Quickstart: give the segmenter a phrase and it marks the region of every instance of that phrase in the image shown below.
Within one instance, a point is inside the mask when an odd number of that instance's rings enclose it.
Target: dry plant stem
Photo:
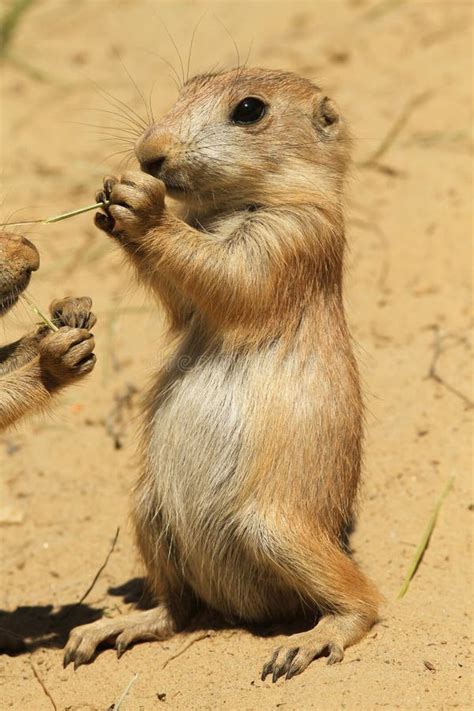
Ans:
[[[82,604],[91,592],[96,584],[102,573],[106,567],[111,556],[115,548],[118,538],[120,530],[118,526],[115,535],[110,548],[104,561],[96,573],[91,583],[85,592],[80,599],[69,612],[73,609],[76,608]]]
[[[186,652],[191,646],[197,642],[210,637],[214,635],[213,631],[207,631],[203,632],[200,632],[195,635],[193,635],[191,639],[185,642],[179,650],[174,654],[169,656],[162,665],[162,669],[166,668],[169,663],[177,658]]]
[[[443,347],[443,342],[447,338],[452,337],[456,339],[458,343],[466,343],[466,338],[458,337],[454,334],[449,334],[441,335],[439,327],[437,325],[434,329],[435,333],[435,339],[433,347],[433,355],[428,372],[426,377],[433,380],[443,386],[450,392],[463,401],[469,409],[474,408],[474,401],[464,393],[453,386],[444,379],[437,371],[437,364],[439,359],[449,346]]]
[[[136,681],[138,677],[138,675],[136,672],[130,680],[120,697],[118,701],[112,705],[111,710],[116,711],[120,711],[121,706],[123,702],[128,694],[131,688]]]
[[[29,306],[33,312],[37,314],[49,329],[54,332],[57,332],[59,329],[36,305],[26,293],[22,294],[22,298]]]
[[[401,588],[398,594],[398,599],[401,599],[406,593],[409,587],[410,583],[416,572],[427,548],[436,523],[441,506],[444,500],[453,486],[454,478],[453,476],[449,481],[440,497],[430,518],[421,540],[417,548],[414,556]]]
[[[359,167],[375,167],[395,141],[409,119],[414,109],[427,100],[431,95],[432,91],[426,91],[414,97],[408,102],[392,126],[379,146],[370,157],[361,163]]]
[[[55,711],[58,711],[58,708],[52,696],[41,677],[38,672],[35,666],[31,657],[30,656],[29,662],[32,669],[34,675],[41,687],[44,693],[48,698],[50,700],[51,704]]]
[[[21,221],[17,222],[0,223],[0,227],[6,227],[21,226],[37,224],[50,224],[58,222],[87,212],[105,207],[109,204],[107,200],[103,202],[95,203],[91,205],[51,217],[32,220]]]
[[[114,395],[115,404],[106,419],[105,426],[107,435],[111,437],[115,450],[123,448],[123,439],[125,434],[127,422],[133,406],[133,398],[139,392],[135,385],[127,383],[122,391]]]

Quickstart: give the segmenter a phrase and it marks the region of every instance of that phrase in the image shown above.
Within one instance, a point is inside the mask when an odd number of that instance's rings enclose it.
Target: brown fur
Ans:
[[[77,664],[90,660],[99,642],[116,636],[119,653],[134,639],[166,638],[185,623],[196,604],[204,604],[230,618],[261,624],[308,614],[323,617],[314,629],[292,637],[274,653],[262,672],[276,678],[297,674],[326,649],[331,663],[342,659],[344,647],[361,639],[377,617],[378,593],[343,549],[342,537],[351,520],[360,475],[362,428],[362,408],[358,374],[344,315],[342,296],[344,237],[342,194],[349,153],[348,132],[333,103],[312,83],[289,73],[247,69],[196,78],[184,86],[174,107],[160,122],[151,126],[137,143],[136,154],[144,170],[153,174],[133,173],[106,179],[98,199],[111,200],[105,215],[97,215],[97,225],[117,238],[145,284],[161,299],[169,314],[172,331],[170,359],[158,375],[148,397],[143,442],[144,469],[135,489],[133,514],[138,544],[158,607],[146,617],[105,621],[73,631],[64,658]],[[242,127],[228,120],[234,106],[246,96],[261,97],[269,107],[261,122]],[[179,215],[164,204],[165,191],[183,204]]]
[[[95,324],[95,316],[90,312],[91,300],[85,297],[79,299],[69,298],[54,302],[51,307],[52,319],[60,330],[54,333],[43,327],[13,343],[0,348],[0,430],[12,425],[25,415],[48,407],[52,395],[67,385],[81,378],[93,368],[95,363],[94,342],[89,329]],[[0,316],[4,314],[14,305],[29,282],[31,273],[39,268],[39,255],[33,244],[21,236],[0,231]]]

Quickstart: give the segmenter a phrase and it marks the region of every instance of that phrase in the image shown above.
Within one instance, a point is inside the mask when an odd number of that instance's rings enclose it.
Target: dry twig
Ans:
[[[427,376],[426,377],[433,380],[441,385],[464,402],[468,408],[474,408],[474,401],[464,393],[453,386],[444,379],[439,373],[437,369],[438,359],[451,347],[460,344],[469,345],[465,336],[449,333],[441,335],[440,330],[438,325],[433,327],[435,335],[433,347],[433,353]],[[451,345],[445,345],[450,340],[452,341]]]
[[[115,450],[123,448],[123,440],[126,428],[125,413],[130,414],[133,407],[133,400],[138,391],[135,385],[127,383],[123,391],[116,394],[114,398],[115,402],[113,407],[106,419],[105,423],[106,433],[110,436],[113,441]]]
[[[55,711],[58,711],[58,708],[51,694],[46,685],[42,679],[30,655],[29,662],[34,675],[41,687],[44,693],[48,698],[50,700],[51,704]]]
[[[131,688],[136,681],[139,676],[136,672],[130,680],[117,702],[112,704],[106,711],[119,711],[122,704],[129,692]]]
[[[215,633],[211,630],[207,630],[209,631],[199,632],[192,636],[192,638],[187,640],[177,652],[167,658],[163,664],[162,669],[166,668],[169,663],[177,658],[183,654],[193,645],[197,642],[210,637],[214,636]]]
[[[91,583],[78,602],[70,608],[68,610],[65,615],[66,617],[75,609],[82,604],[91,592],[95,586],[101,575],[106,567],[111,556],[115,548],[118,538],[120,530],[118,526],[110,548],[104,561],[96,573]]]
[[[362,168],[382,168],[386,173],[386,167],[380,165],[380,160],[394,143],[405,126],[415,109],[430,98],[433,92],[428,90],[413,97],[405,106],[400,114],[397,118],[376,150],[364,161],[358,165]]]

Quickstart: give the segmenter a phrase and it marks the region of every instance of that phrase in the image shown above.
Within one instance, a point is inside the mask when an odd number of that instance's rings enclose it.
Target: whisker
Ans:
[[[115,137],[106,137],[98,139],[101,143],[113,143],[118,146],[122,145],[123,147],[127,147],[131,150],[134,150],[133,145],[134,144],[130,142],[123,139],[122,140],[118,139]]]
[[[100,165],[105,162],[109,160],[113,157],[119,155],[127,154],[131,154],[134,152],[133,151],[129,149],[124,149],[126,150],[122,150],[114,152],[108,155],[101,161]]]
[[[127,112],[130,117],[134,117],[143,130],[147,130],[148,126],[145,120],[133,108],[128,106],[125,102],[111,94],[93,80],[90,80],[95,86],[97,90],[104,98],[109,100],[115,108],[121,108]]]
[[[148,103],[151,117],[151,123],[154,124],[155,122],[155,118],[153,110],[152,101],[152,100],[154,89],[156,85],[156,80],[152,85],[149,95],[148,99]]]
[[[71,121],[64,122],[67,123],[83,127],[104,130],[108,130],[108,129],[134,136],[136,138],[141,135],[141,132],[135,131],[130,128],[128,128],[117,126],[106,126],[95,124],[91,124],[83,122]]]
[[[123,163],[125,169],[127,169],[130,162],[134,157],[134,152],[132,151],[128,156],[126,155],[122,157],[118,164],[118,170],[119,168],[120,170]]]
[[[179,92],[181,88],[179,75],[175,68],[169,60],[155,52],[151,50],[142,50],[149,54],[156,57],[170,68],[173,73],[173,76],[167,75],[173,82],[178,92]]]
[[[196,34],[199,27],[206,14],[206,10],[200,18],[195,26],[191,37],[189,49],[188,56],[186,71],[186,83],[189,79],[189,76],[191,63],[192,53]]]
[[[178,57],[179,62],[181,70],[182,82],[180,88],[184,85],[185,81],[184,65],[183,64],[182,58],[176,43],[169,30],[165,23],[160,16],[159,19],[163,26],[173,46]]]
[[[122,113],[116,111],[112,111],[108,109],[98,108],[87,108],[86,111],[91,111],[95,112],[104,113],[114,116],[125,122],[125,126],[136,127],[140,133],[143,131],[143,127],[137,121],[126,115]]]
[[[147,115],[148,123],[149,125],[151,122],[151,117],[149,111],[149,107],[147,104],[144,94],[138,86],[135,80],[126,66],[117,50],[114,50],[114,54],[120,62],[125,72],[143,103]]]
[[[224,23],[218,16],[214,14],[214,17],[216,20],[222,27],[232,42],[235,50],[237,61],[237,69],[240,69],[240,54],[238,46],[236,41]]]
[[[254,38],[252,37],[250,42],[248,52],[246,56],[246,58],[242,67],[242,69],[245,69],[247,67],[250,57],[253,47],[254,42]]]

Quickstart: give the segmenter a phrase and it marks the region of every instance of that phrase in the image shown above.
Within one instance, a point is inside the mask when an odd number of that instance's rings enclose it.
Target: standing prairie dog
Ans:
[[[136,268],[139,278],[156,294],[168,312],[171,328],[169,360],[156,378],[148,397],[142,446],[144,467],[134,491],[133,516],[139,548],[157,604],[155,609],[75,628],[66,647],[65,664],[89,662],[100,642],[114,638],[119,655],[133,640],[167,639],[184,626],[198,605],[208,606],[234,621],[269,623],[310,615],[317,626],[288,638],[265,663],[261,677],[288,678],[303,671],[314,658],[327,651],[330,663],[342,660],[344,648],[358,641],[376,620],[379,594],[344,550],[341,539],[352,515],[361,469],[362,409],[358,375],[343,310],[342,289],[344,234],[342,195],[349,154],[348,132],[334,104],[311,82],[290,73],[248,68],[196,77],[185,84],[174,106],[161,122],[151,125],[135,145],[142,172],[129,172],[118,178],[106,178],[97,199],[111,201],[106,211],[96,216],[96,224],[115,238]],[[165,194],[180,201],[180,217],[165,204]]]
[[[51,396],[67,385],[81,378],[92,370],[95,364],[94,341],[90,331],[96,320],[90,310],[92,301],[87,297],[56,300],[51,306],[52,320],[59,329],[54,333],[43,327],[13,343],[0,348],[0,431],[16,422],[26,414],[46,408],[50,404]],[[39,268],[39,255],[34,245],[22,236],[0,231],[0,318],[18,301],[20,295],[28,286],[32,272]]]

